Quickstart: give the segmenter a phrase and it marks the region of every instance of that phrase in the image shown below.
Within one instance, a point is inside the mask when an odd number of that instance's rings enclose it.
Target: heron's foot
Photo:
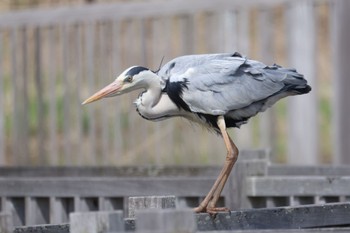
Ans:
[[[213,215],[214,215],[220,212],[230,212],[230,209],[225,207],[213,207],[205,206],[207,207],[199,206],[193,209],[195,213],[207,213]]]
[[[207,213],[214,215],[220,212],[230,212],[230,209],[225,207],[207,207],[206,210]]]
[[[196,213],[205,213],[206,212],[206,208],[208,207],[200,205],[199,206],[194,208],[193,211]]]

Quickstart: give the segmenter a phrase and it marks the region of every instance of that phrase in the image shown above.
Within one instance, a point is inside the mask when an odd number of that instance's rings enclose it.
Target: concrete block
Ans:
[[[197,226],[195,219],[195,215],[192,209],[187,209],[177,210],[173,209],[147,209],[141,210],[136,211],[136,232],[148,233],[192,233],[196,232]]]
[[[96,212],[70,213],[70,233],[93,233],[100,232],[98,233],[115,232],[123,232],[124,228],[123,211],[114,211],[112,212]]]
[[[13,221],[12,216],[11,214],[7,213],[0,213],[0,233],[12,233],[14,229]]]
[[[148,196],[144,197],[130,197],[128,202],[129,218],[131,218],[135,217],[135,213],[137,210],[146,209],[162,209],[175,208],[175,204],[176,200],[175,196]]]

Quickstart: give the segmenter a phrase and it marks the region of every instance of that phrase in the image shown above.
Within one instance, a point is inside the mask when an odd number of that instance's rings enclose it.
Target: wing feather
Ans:
[[[186,84],[184,89],[182,90],[181,97],[193,113],[194,112],[215,115],[223,115],[228,113],[228,112],[244,108],[252,104],[268,98],[282,91],[288,91],[296,87],[305,88],[306,81],[301,74],[297,73],[294,69],[287,69],[276,65],[268,66],[258,61],[250,60],[236,54],[211,54],[209,55],[193,55],[180,57],[173,60],[168,63],[160,70],[159,74],[162,79],[162,84],[164,88],[167,82],[182,82]]]

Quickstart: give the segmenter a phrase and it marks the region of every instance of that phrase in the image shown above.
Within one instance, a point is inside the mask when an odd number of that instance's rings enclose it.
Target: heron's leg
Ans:
[[[234,165],[236,162],[238,158],[238,153],[239,153],[238,149],[232,140],[227,133],[225,128],[225,133],[227,134],[232,150],[233,151],[228,150],[226,160],[229,164],[228,168],[224,174],[222,179],[218,187],[215,191],[212,198],[209,203],[207,207],[207,211],[209,212],[222,211],[229,210],[226,208],[220,208],[215,207],[218,200],[225,185]]]
[[[208,210],[208,205],[210,201],[214,206],[210,205],[211,210],[212,209],[214,208],[217,201],[226,182],[228,176],[237,158],[238,154],[238,150],[236,146],[235,146],[227,133],[225,121],[223,116],[219,116],[217,122],[218,125],[223,137],[227,151],[228,151],[226,159],[224,166],[219,175],[213,186],[205,198],[200,204],[197,208],[194,209],[195,212],[216,212]],[[214,195],[217,196],[214,201],[214,202],[211,201]],[[236,158],[235,160],[233,159]],[[226,178],[224,177],[227,176]]]

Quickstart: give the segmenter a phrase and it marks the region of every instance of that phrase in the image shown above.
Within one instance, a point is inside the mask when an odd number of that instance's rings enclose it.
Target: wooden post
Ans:
[[[85,25],[85,35],[86,41],[85,39],[86,63],[86,74],[87,78],[86,81],[88,85],[88,92],[93,93],[96,89],[94,77],[95,69],[94,70],[95,64],[94,66],[95,56],[94,48],[95,40],[95,24],[89,21]],[[88,117],[89,121],[89,142],[88,153],[86,159],[88,164],[96,164],[96,124],[95,113],[94,108],[90,106],[87,110]]]
[[[315,18],[313,1],[298,1],[292,2],[288,5],[287,18],[287,22],[289,65],[296,68],[298,72],[303,73],[309,84],[313,89],[308,95],[289,97],[288,102],[288,162],[292,164],[314,164],[318,162],[318,127],[317,104],[317,90],[316,81],[315,58]]]
[[[71,97],[70,84],[69,76],[70,62],[70,55],[71,55],[69,39],[69,28],[68,24],[63,23],[60,28],[60,38],[62,45],[61,49],[62,55],[62,82],[64,87],[63,90],[63,115],[64,119],[63,124],[63,142],[64,146],[63,151],[64,164],[71,164],[72,160],[72,148],[71,129],[72,125],[71,118],[71,110],[70,101]]]
[[[130,197],[129,200],[129,208],[128,206],[129,211],[128,216],[131,218],[135,217],[135,213],[137,210],[144,209],[160,209],[175,208],[175,200],[176,200],[175,196],[148,196],[146,197]]]
[[[237,13],[238,26],[237,29],[237,40],[238,50],[243,56],[247,56],[248,57],[251,51],[250,46],[249,40],[250,36],[249,11],[247,8],[241,8]],[[239,148],[251,148],[253,144],[252,142],[253,136],[253,128],[250,120],[250,123],[243,125],[242,126],[239,130],[234,130],[235,134],[234,136],[234,140],[236,144]]]
[[[35,84],[37,95],[37,101],[38,121],[37,125],[38,129],[38,160],[41,165],[47,162],[46,159],[44,146],[45,136],[45,132],[44,99],[45,98],[43,94],[44,90],[44,85],[43,81],[41,68],[42,64],[42,53],[41,49],[42,45],[41,36],[41,29],[38,27],[36,27],[34,32],[35,50],[34,54],[35,58]],[[68,121],[66,117],[64,122]]]
[[[273,64],[273,42],[274,44],[273,35],[273,28],[267,26],[273,24],[273,13],[271,8],[262,8],[259,12],[259,30],[258,30],[260,41],[260,58],[262,62],[269,65]],[[259,145],[263,148],[268,148],[272,150],[272,155],[270,158],[273,163],[277,161],[275,154],[276,145],[275,141],[276,137],[276,131],[274,126],[275,120],[276,122],[273,106],[265,112],[259,115],[259,124],[260,132]]]
[[[48,134],[49,145],[48,147],[50,152],[49,155],[49,165],[58,165],[59,158],[58,157],[57,133],[57,97],[56,84],[57,74],[56,76],[57,68],[57,62],[56,51],[55,47],[57,42],[55,38],[55,28],[51,26],[48,32],[48,41],[49,47],[48,52],[51,60],[48,64],[48,88],[50,89],[49,102],[48,106],[49,110],[48,124],[49,136]]]
[[[160,233],[192,233],[196,232],[197,224],[195,220],[195,216],[193,210],[189,209],[178,210],[168,209],[162,209],[164,210],[156,209],[149,209],[145,210],[141,210],[137,211],[136,216],[136,232],[145,233],[145,232]]]
[[[87,212],[83,213],[79,212],[70,214],[70,233],[93,233],[100,232],[98,233],[117,232],[124,232],[124,228],[123,213],[122,211],[115,211],[111,212]]]
[[[252,204],[246,194],[246,190],[247,186],[246,178],[250,176],[265,176],[267,173],[267,167],[268,161],[267,152],[262,150],[258,150],[254,151],[242,151],[240,155],[239,159],[234,168],[228,182],[226,189],[224,189],[224,193],[227,189],[230,194],[228,199],[227,197],[226,204],[228,208],[235,209],[243,209],[252,208]]]
[[[3,47],[2,49],[3,43],[3,34],[4,33],[0,32],[0,165],[5,165],[6,158],[5,155],[5,147],[4,149],[5,143],[5,129],[4,124],[5,126],[4,117],[5,119],[4,103],[4,99],[3,94],[4,96],[3,83],[4,76],[3,73]]]
[[[349,155],[350,149],[350,145],[349,141],[350,135],[350,125],[349,121],[350,109],[350,93],[348,89],[350,85],[350,68],[349,64],[350,56],[350,49],[349,45],[350,37],[350,29],[349,31],[350,17],[349,13],[350,7],[350,2],[345,0],[340,0],[335,2],[334,3],[334,10],[332,16],[332,27],[334,30],[331,34],[333,35],[332,42],[334,50],[333,52],[334,58],[333,69],[335,76],[335,83],[333,91],[334,95],[334,100],[333,104],[334,108],[333,112],[334,114],[333,126],[335,134],[334,140],[335,150],[334,164],[350,164],[350,159]]]

